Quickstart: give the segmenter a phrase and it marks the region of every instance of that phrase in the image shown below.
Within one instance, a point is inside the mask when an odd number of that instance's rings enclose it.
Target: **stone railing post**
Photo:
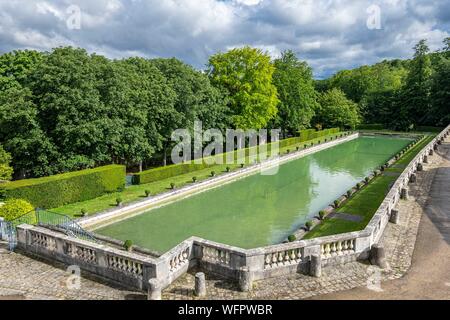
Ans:
[[[376,265],[383,269],[387,267],[387,264],[385,256],[385,251],[383,246],[376,244],[372,246],[370,253],[370,261],[372,265]]]
[[[416,182],[416,178],[417,178],[415,174],[411,174],[409,181],[411,183],[415,183]]]
[[[157,278],[153,278],[149,280],[148,296],[148,300],[161,300],[162,288],[160,283]]]
[[[249,267],[244,266],[239,269],[239,286],[241,291],[246,292],[251,291],[253,287],[253,273],[249,271]]]
[[[390,217],[389,221],[392,223],[397,224],[399,223],[399,218],[400,218],[398,210],[394,209],[393,210],[392,208]]]
[[[194,292],[196,296],[201,297],[205,296],[206,294],[206,284],[205,275],[203,272],[199,272],[195,274],[195,288]]]
[[[310,256],[310,275],[314,277],[320,277],[322,272],[321,260],[321,256],[317,254],[315,254]]]
[[[404,187],[401,190],[401,196],[400,194],[401,199],[406,200],[408,200],[408,188]]]
[[[417,166],[417,170],[418,172],[423,171],[423,167],[422,163],[418,163]]]
[[[424,163],[428,163],[428,156],[426,155],[424,155],[423,160]]]

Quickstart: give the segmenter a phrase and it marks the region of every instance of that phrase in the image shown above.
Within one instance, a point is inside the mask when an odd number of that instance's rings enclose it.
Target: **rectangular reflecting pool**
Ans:
[[[217,188],[194,195],[96,230],[97,233],[123,240],[131,239],[137,245],[164,252],[191,236],[195,236],[247,249],[281,242],[294,231],[379,166],[383,164],[412,140],[384,137],[360,137],[353,140],[281,165],[276,175],[255,174]]]

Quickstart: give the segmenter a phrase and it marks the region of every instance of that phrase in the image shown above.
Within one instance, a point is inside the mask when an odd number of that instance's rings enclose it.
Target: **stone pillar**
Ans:
[[[404,188],[401,189],[401,191],[400,198],[404,200],[408,200],[408,189],[404,187]]]
[[[253,276],[248,267],[241,267],[239,271],[239,286],[241,291],[246,292],[251,291],[253,286]]]
[[[199,272],[195,274],[195,290],[194,292],[196,296],[201,297],[205,296],[206,294],[206,284],[205,275],[203,272]]]
[[[416,175],[415,174],[411,174],[409,181],[411,183],[415,183],[417,178],[416,179]]]
[[[433,156],[434,152],[434,150],[432,149],[430,149],[429,154],[431,156]]]
[[[390,217],[389,222],[390,222],[394,224],[398,224],[399,222],[399,218],[400,218],[398,210],[393,209],[392,208]]]
[[[148,300],[161,300],[161,296],[162,290],[161,286],[159,282],[156,278],[153,278],[149,280],[148,296]]]
[[[423,158],[423,162],[426,163],[428,163],[428,156],[425,155]]]
[[[434,150],[437,150],[438,149],[438,145],[436,143],[433,147]]]
[[[320,255],[316,254],[312,255],[311,254],[310,267],[310,275],[314,277],[321,277],[321,259]]]
[[[370,256],[369,260],[372,265],[376,265],[383,269],[387,267],[387,264],[385,256],[385,251],[383,246],[376,244],[374,245],[373,245],[370,251]]]
[[[417,166],[417,171],[420,171],[418,172],[423,171],[423,167],[422,163],[418,163]]]

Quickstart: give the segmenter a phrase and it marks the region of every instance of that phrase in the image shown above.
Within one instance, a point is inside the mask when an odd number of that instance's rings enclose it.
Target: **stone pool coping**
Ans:
[[[106,226],[144,213],[179,200],[231,183],[262,171],[269,170],[277,166],[329,148],[359,138],[360,132],[354,133],[343,133],[345,136],[303,149],[279,156],[274,159],[269,159],[257,164],[246,167],[233,172],[221,175],[190,185],[185,186],[181,188],[162,193],[144,200],[140,200],[123,206],[106,210],[91,216],[80,218],[76,220],[79,225],[88,230],[93,231]]]

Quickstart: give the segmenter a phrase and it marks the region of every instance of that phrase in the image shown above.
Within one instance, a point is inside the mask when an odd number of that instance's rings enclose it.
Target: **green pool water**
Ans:
[[[195,195],[99,229],[94,232],[123,240],[129,239],[138,245],[162,252],[166,251],[190,236],[195,236],[244,248],[252,248],[281,242],[290,234],[338,197],[349,189],[410,142],[406,139],[379,137],[361,137],[356,139],[296,160],[291,161],[280,166],[277,174],[273,175],[256,174],[208,191]]]

